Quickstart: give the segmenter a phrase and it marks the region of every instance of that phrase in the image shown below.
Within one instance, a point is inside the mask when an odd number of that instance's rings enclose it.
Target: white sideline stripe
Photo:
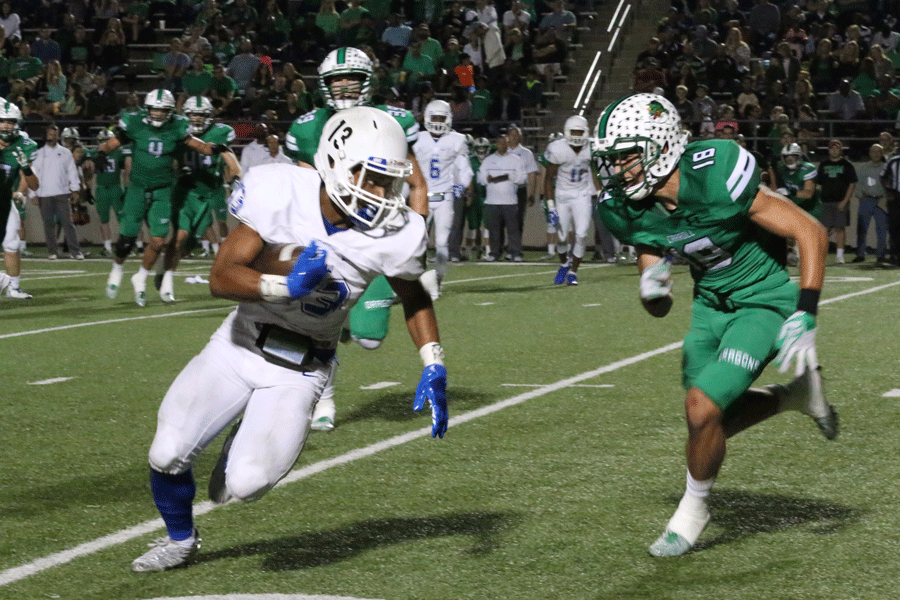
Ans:
[[[277,593],[272,594],[227,594],[223,595],[219,594],[198,596],[166,597],[155,598],[150,600],[376,600],[363,598],[329,595],[284,594]]]
[[[395,386],[401,384],[398,382],[382,381],[384,382],[380,382],[365,386],[360,386],[359,389],[364,390],[375,390],[382,389]]]
[[[50,555],[0,573],[0,586],[4,586],[51,568],[65,564],[73,560],[131,540],[164,527],[163,519],[157,518],[118,532],[110,534],[67,550]],[[456,426],[581,382],[622,368],[682,347],[683,342],[679,341],[539,388],[449,419],[449,427]],[[432,427],[428,426],[369,446],[350,451],[340,456],[315,463],[291,472],[275,486],[277,487],[303,479],[331,468],[370,456],[387,449],[430,435]],[[823,300],[820,305],[831,303],[900,285],[898,281],[857,292]],[[207,500],[194,506],[194,516],[201,516],[221,506]]]
[[[233,309],[234,306],[211,308],[193,310],[125,318],[74,324],[49,328],[5,334],[0,335],[0,340],[5,339],[37,334],[46,333],[91,326],[123,322],[178,316]]]
[[[883,397],[900,397],[900,389],[893,389],[883,394]]]
[[[475,282],[515,277],[542,275],[555,275],[559,268],[555,268],[551,271],[538,271],[522,273],[465,279],[458,280],[444,281],[441,285],[446,286],[451,284]],[[579,268],[583,270],[588,269],[604,268],[614,266],[610,264],[588,265],[583,265]],[[528,266],[533,266],[532,264],[526,263],[519,263]],[[489,264],[496,264],[494,263],[486,263]]]
[[[568,387],[591,388],[611,388],[616,387],[612,384],[575,384]],[[547,384],[526,384],[508,383],[504,383],[500,385],[503,387],[532,387],[537,388],[543,386]]]

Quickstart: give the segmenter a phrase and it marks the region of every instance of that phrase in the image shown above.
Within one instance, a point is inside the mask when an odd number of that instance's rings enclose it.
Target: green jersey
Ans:
[[[13,153],[16,149],[21,149],[27,158],[29,164],[33,163],[38,146],[36,142],[21,134],[17,139],[0,152],[0,188],[0,198],[6,202],[10,201],[14,192],[18,190],[21,168]],[[6,204],[6,212],[8,212],[8,204]],[[5,222],[6,215],[4,213],[3,217]]]
[[[328,119],[337,112],[334,108],[327,106],[312,111],[300,116],[292,123],[286,137],[285,146],[285,154],[294,161],[300,161],[313,165],[314,158],[324,126]],[[397,121],[405,131],[408,144],[413,144],[418,139],[419,125],[410,111],[392,106],[376,105],[372,107],[385,111]]]
[[[174,115],[160,127],[155,127],[146,121],[147,112],[143,110],[136,113],[122,115],[118,125],[132,141],[132,159],[131,182],[138,186],[150,189],[171,186],[175,179],[174,159],[179,148],[189,136],[190,123],[187,117]]]
[[[121,174],[124,169],[126,157],[131,155],[130,146],[123,146],[107,154],[105,165],[96,171],[96,185],[99,187],[109,187],[111,188],[122,187],[121,178]],[[87,149],[85,152],[86,159],[94,160],[97,155],[97,149]]]
[[[186,146],[182,146],[182,150],[179,157],[179,164],[183,167],[189,168],[191,172],[191,177],[179,179],[179,185],[183,185],[186,178],[190,183],[189,188],[201,196],[206,196],[215,191],[222,191],[224,183],[224,161],[220,155],[203,155]],[[231,126],[221,123],[214,123],[202,135],[195,136],[211,145],[220,144],[229,144],[235,140],[235,131]]]
[[[775,173],[778,187],[787,189],[787,197],[793,202],[810,213],[816,206],[818,202],[818,191],[814,192],[813,197],[806,199],[797,199],[797,192],[804,189],[805,182],[811,180],[815,183],[817,176],[817,168],[812,164],[808,162],[800,162],[797,168],[792,170],[787,168],[787,165],[782,161],[778,161],[775,166]]]
[[[596,208],[598,216],[615,237],[626,245],[644,245],[679,254],[691,265],[695,300],[714,308],[730,310],[743,307],[766,306],[770,296],[782,297],[781,287],[790,281],[784,266],[785,243],[782,239],[771,236],[750,220],[748,213],[757,193],[760,180],[759,169],[753,156],[732,140],[710,140],[691,143],[687,146],[678,166],[680,178],[676,209],[670,212],[652,197],[639,201],[611,198],[604,193]]]

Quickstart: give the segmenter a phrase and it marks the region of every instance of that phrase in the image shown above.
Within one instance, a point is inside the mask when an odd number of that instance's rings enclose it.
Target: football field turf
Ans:
[[[136,307],[127,277],[116,301],[103,294],[109,261],[50,261],[26,259],[22,288],[34,294],[33,301],[0,300],[3,392],[0,437],[0,599],[128,600],[191,597],[323,597],[403,599],[560,599],[885,600],[895,598],[900,587],[900,471],[897,465],[900,385],[900,270],[829,264],[820,312],[818,346],[827,394],[841,416],[841,434],[835,442],[826,442],[810,419],[795,412],[778,416],[729,440],[728,455],[710,499],[712,519],[694,551],[680,558],[651,558],[646,549],[661,532],[683,492],[685,474],[683,396],[680,386],[680,345],[689,323],[691,280],[685,267],[675,267],[675,307],[666,319],[653,319],[639,306],[637,267],[584,263],[577,287],[553,286],[553,263],[454,264],[436,309],[447,357],[450,428],[443,440],[430,437],[430,416],[410,410],[422,366],[396,306],[386,342],[374,352],[349,343],[338,350],[337,427],[330,433],[312,432],[294,472],[256,504],[215,506],[205,501],[206,486],[222,440],[217,438],[195,465],[198,517],[203,546],[195,564],[186,569],[150,574],[131,573],[130,563],[164,532],[149,493],[147,455],[161,398],[178,372],[200,350],[234,304],[210,297],[207,285],[185,284],[185,276],[208,275],[210,261],[185,261],[176,280],[176,304],[164,305],[150,287],[146,308]],[[770,365],[759,384],[788,381]],[[126,276],[138,268],[134,258],[126,264]]]

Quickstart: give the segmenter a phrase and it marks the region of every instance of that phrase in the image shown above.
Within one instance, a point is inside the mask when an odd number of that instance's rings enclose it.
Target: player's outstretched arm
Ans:
[[[210,273],[210,290],[213,296],[239,301],[250,300],[263,301],[259,285],[261,273],[247,266],[263,249],[264,242],[257,232],[245,224],[241,222],[228,236],[220,247]]]
[[[403,304],[407,327],[425,365],[420,382],[417,387],[413,408],[417,411],[424,409],[426,401],[430,404],[432,411],[432,436],[442,438],[447,429],[449,418],[446,395],[447,375],[443,362],[443,350],[440,344],[437,323],[430,295],[424,289],[418,280],[407,280],[389,277],[388,282]]]
[[[429,212],[427,184],[414,153],[411,150],[406,158],[412,163],[412,173],[407,180],[410,188],[409,204],[413,211],[427,218]]]
[[[806,212],[762,186],[752,205],[749,213],[751,220],[767,230],[783,237],[796,239],[800,256],[800,295],[796,312],[786,320],[779,333],[775,345],[779,352],[774,362],[781,365],[780,372],[786,371],[793,360],[797,377],[807,369],[815,369],[818,365],[815,346],[817,305],[823,284],[828,241],[825,228]]]
[[[640,284],[640,299],[646,311],[653,316],[659,318],[666,316],[672,307],[673,301],[671,294],[673,283],[671,279],[671,270],[669,264],[663,257],[661,250],[639,245],[635,248],[637,255],[637,263],[641,275]]]

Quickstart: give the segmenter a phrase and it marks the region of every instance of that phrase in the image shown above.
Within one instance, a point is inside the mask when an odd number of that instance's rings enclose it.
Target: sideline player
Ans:
[[[38,145],[19,129],[22,116],[19,106],[0,97],[0,164],[3,168],[0,177],[0,230],[4,232],[3,245],[6,274],[0,274],[0,293],[5,287],[7,297],[14,299],[31,299],[32,295],[20,290],[21,264],[19,231],[21,222],[17,205],[23,205],[25,201],[25,194],[28,190],[35,191],[39,186],[39,180],[31,168]]]
[[[827,440],[838,436],[838,417],[822,392],[815,347],[817,305],[824,277],[827,237],[824,228],[807,213],[760,183],[760,171],[752,155],[731,140],[705,140],[688,144],[675,106],[661,95],[639,93],[621,98],[602,110],[592,140],[598,180],[605,190],[597,207],[598,216],[619,240],[637,246],[641,301],[647,311],[658,318],[666,315],[672,305],[670,268],[665,256],[674,250],[690,264],[694,288],[691,328],[684,340],[682,378],[687,393],[685,404],[688,431],[686,492],[662,535],[649,548],[653,556],[677,556],[691,550],[710,518],[706,500],[725,457],[727,438],[784,410],[798,410],[814,419]],[[783,373],[796,358],[795,378],[790,384],[753,388],[749,387],[773,358]],[[800,291],[790,279],[784,265],[784,237],[796,238],[800,252]]]
[[[466,240],[465,253],[471,260],[484,259],[489,255],[488,236],[487,229],[483,227],[483,215],[486,192],[485,187],[473,179],[470,201],[466,203],[463,223],[466,231],[464,238]],[[487,138],[482,137],[474,140],[472,146],[472,151],[469,157],[472,173],[477,173],[482,163],[491,152],[491,145]],[[479,250],[478,241],[479,230],[482,234],[481,240],[483,252]]]
[[[578,285],[577,272],[585,253],[587,237],[591,230],[591,199],[596,193],[590,168],[591,150],[589,138],[590,130],[587,120],[583,116],[575,115],[567,119],[564,126],[564,137],[549,144],[542,158],[546,171],[544,182],[549,223],[557,222],[559,232],[556,247],[561,265],[554,280],[554,284]],[[571,252],[568,246],[570,237],[574,237]]]
[[[146,279],[163,249],[165,239],[169,233],[172,210],[171,198],[176,176],[174,165],[176,154],[184,145],[204,155],[214,155],[229,151],[225,144],[210,145],[192,136],[189,132],[190,122],[186,117],[174,114],[175,100],[171,92],[164,89],[157,89],[146,95],[143,109],[135,113],[122,113],[114,137],[102,143],[98,149],[97,161],[102,164],[109,153],[131,143],[132,156],[131,179],[125,194],[119,237],[114,248],[114,261],[106,286],[107,297],[114,299],[120,288],[125,260],[133,248],[145,219],[150,231],[150,242],[146,245],[139,270],[131,278],[137,306],[146,306]]]
[[[157,431],[149,452],[151,492],[168,531],[152,549],[132,562],[134,572],[158,571],[188,564],[199,549],[201,540],[193,521],[192,507],[196,489],[191,467],[199,452],[236,417],[243,413],[244,420],[231,445],[222,489],[217,491],[218,500],[254,501],[260,498],[288,473],[302,450],[309,431],[312,413],[333,368],[335,351],[348,310],[374,278],[384,274],[403,303],[409,332],[425,365],[412,408],[420,411],[428,401],[432,410],[432,436],[442,438],[447,429],[446,374],[435,315],[429,295],[419,281],[426,244],[424,219],[406,207],[400,190],[411,169],[402,128],[387,113],[369,107],[355,107],[335,116],[326,123],[313,170],[281,164],[265,165],[252,169],[229,197],[230,210],[241,222],[220,248],[209,278],[212,295],[240,302],[200,354],[192,359],[171,385],[159,409]],[[294,243],[305,247],[289,276],[262,274],[249,266],[266,244]]]
[[[178,158],[180,169],[178,178],[172,194],[173,218],[176,232],[166,244],[163,261],[163,273],[157,275],[159,282],[158,288],[161,299],[167,303],[174,302],[174,273],[182,257],[191,250],[188,246],[204,235],[213,223],[213,207],[225,205],[225,181],[240,177],[240,165],[235,155],[229,150],[217,155],[206,155],[184,145]],[[183,111],[190,124],[189,131],[192,136],[210,145],[227,145],[234,141],[235,135],[232,126],[212,121],[213,107],[209,99],[201,96],[192,96],[184,102]]]
[[[781,151],[781,160],[770,166],[770,181],[776,182],[777,192],[783,195],[817,219],[821,217],[821,205],[816,183],[818,173],[815,165],[803,159],[802,149],[798,143],[791,143],[784,146]],[[794,241],[789,240],[788,264],[797,265],[797,254]]]
[[[117,149],[107,154],[104,161],[97,160],[97,149],[86,149],[86,157],[94,163],[95,185],[94,199],[99,221],[99,229],[104,241],[104,249],[101,254],[104,257],[112,257],[112,238],[110,224],[110,212],[115,214],[117,222],[121,222],[121,214],[124,202],[124,190],[123,183],[128,181],[129,174],[126,164],[131,164],[127,159],[130,154],[130,148],[126,146]],[[97,141],[99,145],[115,136],[109,128],[104,127],[97,133]]]

